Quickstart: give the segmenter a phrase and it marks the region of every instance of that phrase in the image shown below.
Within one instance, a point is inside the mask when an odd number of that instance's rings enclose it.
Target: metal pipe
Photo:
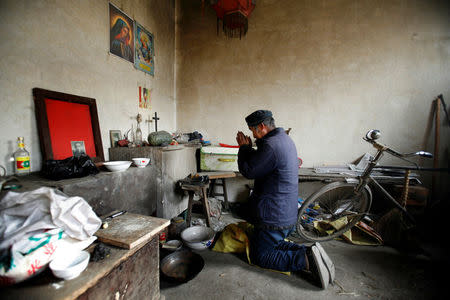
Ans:
[[[413,216],[400,204],[382,187],[379,183],[370,176],[371,181],[376,185],[376,187],[380,189],[388,198],[391,202],[407,216],[411,221],[415,223],[415,220]]]
[[[417,167],[399,166],[377,166],[373,168],[376,169],[384,169],[403,170],[410,170],[429,171],[434,171],[441,172],[445,171],[450,172],[450,168],[427,168]]]

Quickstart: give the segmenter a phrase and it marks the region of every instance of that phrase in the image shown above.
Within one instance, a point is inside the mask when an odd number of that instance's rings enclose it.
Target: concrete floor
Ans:
[[[439,292],[437,288],[440,281],[438,275],[443,266],[423,256],[416,257],[403,255],[393,248],[382,246],[356,246],[338,241],[330,241],[322,244],[336,265],[336,281],[325,290],[320,289],[300,277],[290,276],[249,265],[245,260],[236,255],[219,253],[210,250],[196,251],[205,261],[205,265],[202,271],[192,280],[183,284],[172,284],[161,280],[161,294],[166,300],[177,299],[371,299],[438,299]]]
[[[446,250],[439,244],[427,242],[421,242],[422,254],[406,254],[388,246],[358,246],[337,240],[321,243],[335,264],[336,268],[336,281],[325,290],[322,290],[303,279],[294,275],[290,276],[249,265],[246,259],[235,254],[228,254],[218,253],[211,250],[195,251],[203,257],[205,265],[202,271],[191,281],[181,284],[173,284],[161,279],[161,298],[166,300],[177,299],[373,299],[435,299],[442,298],[439,288],[449,284],[446,281],[450,263]],[[300,185],[301,196],[306,198],[310,193],[320,187],[320,183],[315,182]],[[230,215],[222,215],[226,223],[231,223],[237,220]]]

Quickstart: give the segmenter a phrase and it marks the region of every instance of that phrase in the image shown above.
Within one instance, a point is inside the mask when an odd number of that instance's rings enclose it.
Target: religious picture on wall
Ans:
[[[73,156],[78,157],[82,155],[82,154],[86,155],[86,153],[84,141],[71,141],[71,145]]]
[[[134,61],[134,24],[133,20],[120,10],[116,7],[113,4],[109,3],[110,31],[110,52],[133,63]]]
[[[151,109],[151,89],[150,89],[139,87],[139,108]]]
[[[154,74],[154,39],[153,35],[140,25],[139,23],[135,22],[135,64],[134,62],[136,68],[145,72],[153,76]]]

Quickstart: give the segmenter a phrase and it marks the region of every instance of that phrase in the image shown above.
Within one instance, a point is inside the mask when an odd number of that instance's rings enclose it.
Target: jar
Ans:
[[[175,239],[179,238],[180,235],[183,230],[187,227],[186,224],[185,220],[181,217],[176,217],[171,219],[171,223],[169,226],[168,231],[170,239]]]

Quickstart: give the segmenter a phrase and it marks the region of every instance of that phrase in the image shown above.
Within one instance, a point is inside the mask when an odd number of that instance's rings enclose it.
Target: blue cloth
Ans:
[[[305,246],[285,241],[283,240],[294,230],[294,226],[290,229],[282,230],[260,230],[256,229],[250,240],[250,256],[252,263],[259,265],[261,267],[285,272],[290,271],[296,272],[305,269],[305,256],[306,248]]]
[[[298,200],[298,159],[295,145],[291,138],[286,134],[283,128],[275,128],[264,136],[264,138],[256,140],[257,150],[247,145],[241,146],[238,155],[238,164],[240,173],[248,179],[255,179],[253,192],[249,199],[250,211],[254,214],[251,222],[258,226],[267,226],[285,228],[289,228],[297,223]]]

